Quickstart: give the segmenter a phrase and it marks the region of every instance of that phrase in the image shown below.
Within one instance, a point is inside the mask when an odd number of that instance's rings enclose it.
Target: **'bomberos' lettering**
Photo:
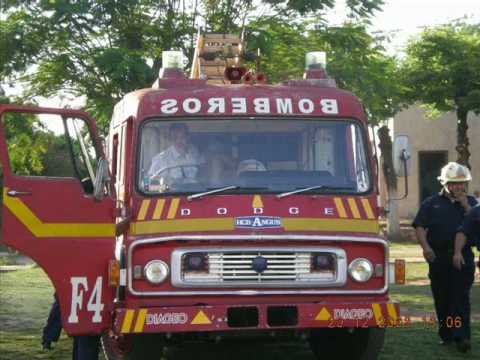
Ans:
[[[219,97],[209,98],[205,101],[192,97],[181,100],[173,99],[164,99],[161,101],[160,110],[162,114],[175,114],[178,112],[183,112],[189,114],[203,113],[214,114],[223,114],[227,113],[238,114],[254,113],[259,114],[289,114],[298,113],[307,115],[316,112],[334,115],[339,113],[337,99],[325,99],[315,100],[304,98],[299,99],[285,98],[257,98],[235,97],[229,98]]]

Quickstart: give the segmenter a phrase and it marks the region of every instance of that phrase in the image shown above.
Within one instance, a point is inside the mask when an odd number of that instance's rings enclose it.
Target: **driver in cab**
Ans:
[[[152,159],[152,163],[148,172],[150,178],[167,178],[173,181],[179,180],[188,182],[195,181],[200,165],[204,164],[205,160],[194,145],[189,142],[189,130],[186,124],[182,123],[173,123],[169,129],[169,135],[171,144],[167,149],[156,155]]]

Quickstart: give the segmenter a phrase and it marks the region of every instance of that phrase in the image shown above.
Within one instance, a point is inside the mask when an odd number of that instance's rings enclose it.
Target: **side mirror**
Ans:
[[[94,196],[96,200],[100,201],[104,198],[105,194],[105,186],[109,187],[109,183],[110,179],[108,169],[108,162],[105,158],[100,158],[98,162],[93,185],[94,187]]]
[[[395,172],[398,177],[407,177],[409,174],[411,166],[411,152],[409,140],[408,136],[404,135],[396,136],[393,145],[393,163]]]

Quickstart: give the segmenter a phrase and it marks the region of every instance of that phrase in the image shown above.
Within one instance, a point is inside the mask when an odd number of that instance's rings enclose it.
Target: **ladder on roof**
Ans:
[[[199,31],[191,71],[190,78],[195,79],[207,79],[208,83],[217,84],[221,84],[232,83],[232,81],[225,79],[225,71],[229,68],[241,68],[245,52],[245,44],[242,37],[229,34],[223,34],[207,33],[203,34]]]

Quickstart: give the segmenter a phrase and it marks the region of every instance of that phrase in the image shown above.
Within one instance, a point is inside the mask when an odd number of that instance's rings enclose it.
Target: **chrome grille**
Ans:
[[[300,274],[306,274],[310,273],[310,253],[281,253],[259,252],[249,253],[209,253],[208,256],[210,268],[210,274],[218,276],[224,281],[237,281],[248,280],[260,282],[264,281],[287,280],[296,280]],[[259,256],[265,258],[268,263],[268,267],[263,273],[258,273],[252,269],[252,260]]]
[[[245,288],[266,287],[332,287],[345,285],[346,279],[347,267],[345,251],[339,248],[322,247],[310,248],[293,248],[272,248],[248,249],[231,248],[227,250],[218,248],[200,248],[175,250],[172,254],[172,285],[179,287],[241,287]],[[193,253],[199,253],[206,254],[208,261],[208,271],[187,271],[183,266],[183,257]],[[324,253],[331,254],[335,260],[335,266],[333,270],[323,271],[311,271],[311,258],[314,253]],[[252,265],[252,261],[259,256],[267,260],[267,268],[262,272],[257,272]]]

